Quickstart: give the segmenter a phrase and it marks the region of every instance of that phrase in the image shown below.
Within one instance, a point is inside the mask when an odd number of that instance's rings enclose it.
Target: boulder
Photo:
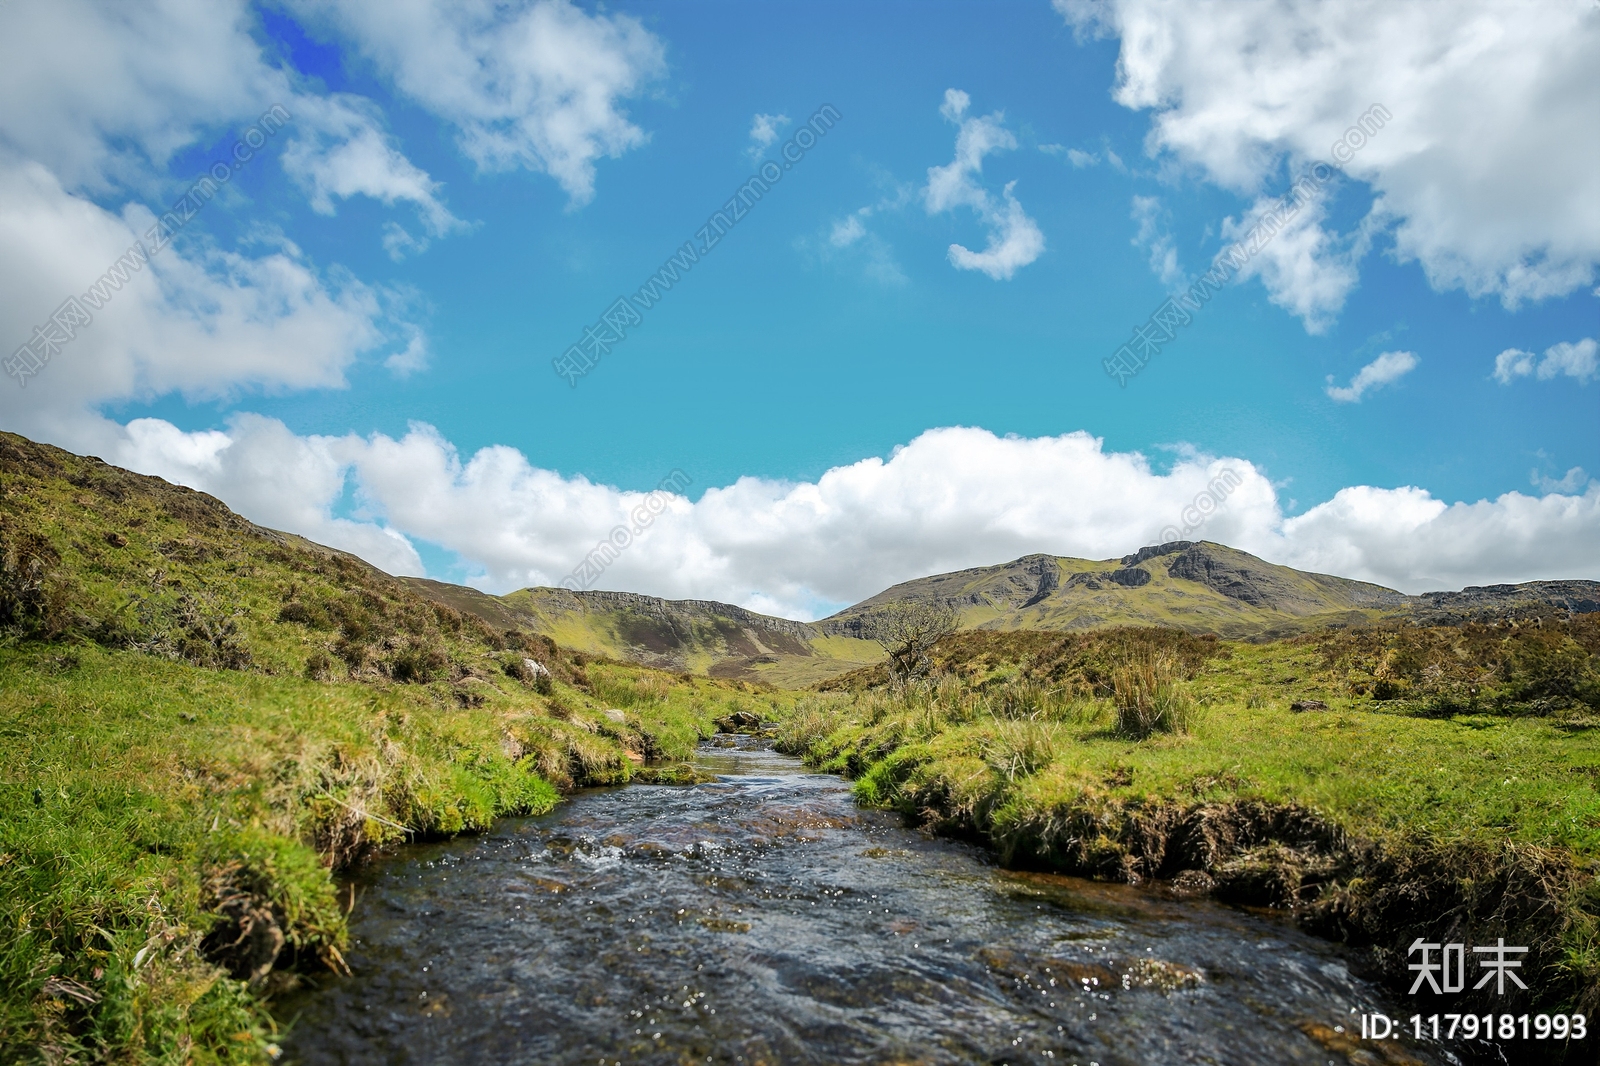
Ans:
[[[1314,711],[1327,709],[1327,704],[1323,701],[1312,699],[1294,701],[1290,706],[1291,711],[1296,712]]]
[[[624,724],[626,719],[625,712],[620,709],[607,709],[602,712],[606,718],[612,722],[618,724]]]
[[[738,711],[715,720],[718,727],[723,733],[752,733],[758,730],[761,724],[759,717],[747,711]]]

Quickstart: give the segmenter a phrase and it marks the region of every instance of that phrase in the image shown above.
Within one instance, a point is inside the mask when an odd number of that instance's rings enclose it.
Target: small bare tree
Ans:
[[[874,638],[888,652],[891,675],[896,682],[903,682],[926,674],[931,666],[927,652],[940,638],[956,630],[959,624],[957,612],[950,604],[921,601],[896,601],[874,611],[871,628]]]

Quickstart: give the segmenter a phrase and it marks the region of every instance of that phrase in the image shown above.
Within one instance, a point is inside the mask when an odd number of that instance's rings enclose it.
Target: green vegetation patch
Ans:
[[[1172,631],[1135,629],[1084,634],[958,633],[939,643],[929,681],[896,687],[881,668],[848,675],[796,709],[782,727],[782,745],[818,766],[855,777],[857,796],[953,834],[988,841],[1007,863],[1121,880],[1166,879],[1237,902],[1289,908],[1316,931],[1372,946],[1389,973],[1404,976],[1405,946],[1417,935],[1530,944],[1534,994],[1541,1004],[1599,1006],[1600,736],[1594,701],[1596,618],[1538,625],[1337,631],[1265,645],[1224,643]],[[1182,729],[1128,728],[1129,674],[1155,661],[1167,664],[1149,683],[1185,708]],[[1406,697],[1374,698],[1373,678],[1408,679]],[[1469,703],[1457,687],[1463,676],[1477,687]]]

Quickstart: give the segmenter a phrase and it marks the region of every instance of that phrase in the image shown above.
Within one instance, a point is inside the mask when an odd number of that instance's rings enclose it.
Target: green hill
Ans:
[[[1094,560],[1042,555],[904,582],[818,622],[804,623],[757,614],[731,605],[699,600],[674,601],[627,593],[530,588],[497,597],[437,582],[408,579],[419,592],[496,625],[546,635],[565,647],[667,669],[768,682],[784,688],[818,682],[881,660],[884,654],[871,638],[878,610],[895,601],[937,601],[954,606],[963,629],[1007,631],[1080,631],[1127,625],[1171,627],[1233,639],[1264,640],[1337,626],[1404,620],[1430,625],[1538,617],[1561,618],[1600,610],[1600,582],[1577,580],[1530,582],[1409,596],[1377,584],[1295,570],[1220,544],[1180,541],[1144,548],[1120,559]]]
[[[562,646],[593,655],[625,660],[662,669],[730,679],[757,680],[780,687],[800,687],[876,662],[884,655],[877,642],[845,634],[828,635],[810,624],[758,614],[733,605],[703,600],[671,600],[629,593],[535,587],[497,596],[426,579],[404,579],[411,587],[433,600],[479,617],[500,628],[512,628],[548,637]]]
[[[957,608],[963,628],[1054,631],[1090,629],[1116,625],[1161,625],[1235,638],[1269,636],[1336,622],[1355,623],[1406,607],[1411,598],[1383,586],[1296,570],[1266,562],[1244,552],[1214,543],[1179,541],[1144,549],[1119,559],[1095,561],[1034,554],[1002,565],[971,569],[902,583],[816,624],[824,633],[857,635],[870,631],[874,609],[895,600],[943,601]]]

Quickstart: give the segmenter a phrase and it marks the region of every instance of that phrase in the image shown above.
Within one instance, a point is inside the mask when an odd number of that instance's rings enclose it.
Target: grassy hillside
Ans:
[[[760,681],[782,688],[817,683],[883,660],[884,652],[871,638],[877,616],[887,604],[899,601],[943,602],[955,608],[962,628],[1004,631],[1082,631],[1117,626],[1164,626],[1236,639],[1273,639],[1327,628],[1401,619],[1432,625],[1515,618],[1558,617],[1600,610],[1600,582],[1576,580],[1535,582],[1408,596],[1375,584],[1293,570],[1216,543],[1181,541],[1142,549],[1123,558],[1099,561],[1042,555],[902,583],[817,623],[793,622],[710,601],[673,601],[627,593],[528,588],[498,597],[425,579],[404,579],[423,595],[500,627],[547,636],[566,647],[670,670]]]
[[[977,631],[954,634],[935,647],[929,681],[896,688],[880,666],[840,678],[787,722],[784,744],[819,766],[857,777],[857,796],[941,830],[988,841],[1005,862],[1120,880],[1170,879],[1179,893],[1210,893],[1232,902],[1288,908],[1313,931],[1373,947],[1379,968],[1393,981],[1406,982],[1406,948],[1415,937],[1529,945],[1530,993],[1513,1004],[1468,997],[1477,1010],[1600,1009],[1600,614],[1567,621],[1426,628],[1398,625],[1327,631],[1272,643],[1227,642],[1168,629],[1117,629],[1075,634]],[[1140,739],[1130,712],[1143,701],[1166,711],[1168,726]]]
[[[253,526],[210,497],[8,435],[0,435],[0,736],[0,986],[0,1061],[261,1062],[274,1050],[270,998],[306,969],[341,968],[346,924],[336,872],[389,843],[483,829],[497,816],[547,810],[566,788],[631,780],[692,781],[685,759],[718,715],[741,709],[773,713],[773,701],[736,682],[689,678],[597,659],[437,603],[351,557]]]
[[[930,577],[898,585],[816,624],[826,632],[855,633],[869,628],[874,609],[893,600],[941,600],[957,607],[963,627],[1005,630],[1078,630],[1120,625],[1161,625],[1237,638],[1288,634],[1336,622],[1353,623],[1372,620],[1407,603],[1407,596],[1369,583],[1307,573],[1265,562],[1246,553],[1210,542],[1174,542],[1118,559],[1098,561],[1038,555],[1024,557],[1010,563]]]

